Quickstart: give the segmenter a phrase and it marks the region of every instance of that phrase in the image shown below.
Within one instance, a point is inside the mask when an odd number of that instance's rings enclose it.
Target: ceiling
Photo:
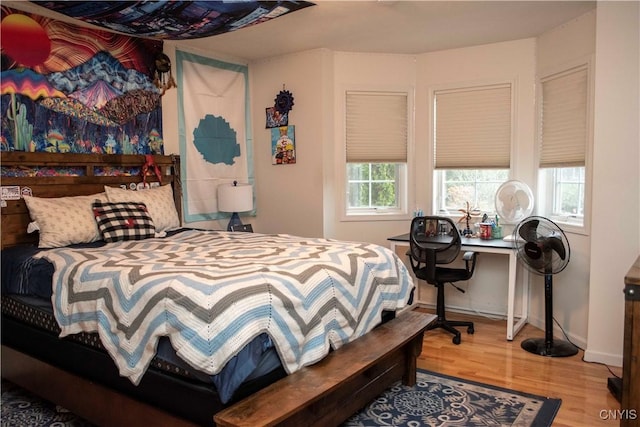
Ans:
[[[337,51],[412,54],[533,37],[573,19],[596,7],[596,1],[406,1],[384,0],[335,1],[319,0],[315,5],[260,24],[223,34],[205,38],[180,41],[180,45],[250,60],[254,60],[319,48],[326,48]],[[68,17],[52,12],[26,1],[3,1],[3,5],[68,21]]]
[[[252,60],[317,48],[326,48],[339,51],[412,54],[533,37],[582,15],[596,6],[596,2],[578,1],[394,1],[390,0],[372,1],[321,1],[316,5],[249,28],[208,38],[186,41],[186,45]]]

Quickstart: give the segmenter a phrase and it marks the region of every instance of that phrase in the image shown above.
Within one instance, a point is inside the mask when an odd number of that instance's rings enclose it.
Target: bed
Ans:
[[[153,418],[153,425],[213,425],[213,415],[259,390],[331,354],[339,358],[340,347],[372,331],[410,303],[414,285],[402,262],[391,252],[376,245],[279,235],[184,229],[180,221],[180,164],[178,156],[153,155],[151,172],[142,178],[145,156],[2,152],[2,376],[101,425],[135,425]],[[80,225],[91,219],[96,231]],[[121,218],[123,208],[135,226]]]

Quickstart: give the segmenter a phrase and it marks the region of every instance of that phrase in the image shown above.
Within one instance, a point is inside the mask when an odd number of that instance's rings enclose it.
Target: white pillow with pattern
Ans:
[[[136,202],[140,202],[145,204],[152,219],[157,233],[174,229],[180,228],[181,224],[176,208],[171,185],[165,185],[161,186],[140,190],[128,190],[120,188],[105,186],[105,191],[110,203]]]
[[[104,192],[91,195],[53,198],[45,198],[29,196],[23,196],[32,221],[36,222],[39,233],[39,248],[45,248],[62,247],[79,243],[88,243],[102,239],[93,214],[92,203],[97,200],[104,202],[109,200]]]

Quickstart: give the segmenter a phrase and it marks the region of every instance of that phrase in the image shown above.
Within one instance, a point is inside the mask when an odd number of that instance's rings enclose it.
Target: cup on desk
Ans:
[[[494,224],[488,223],[480,223],[480,238],[486,240],[488,240],[492,239],[492,225]]]

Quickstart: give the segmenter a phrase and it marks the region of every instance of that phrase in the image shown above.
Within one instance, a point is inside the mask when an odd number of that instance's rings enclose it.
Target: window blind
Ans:
[[[510,167],[511,128],[511,84],[496,85],[436,91],[434,99],[434,156],[436,169],[458,169],[469,168],[474,169],[493,168],[497,169]]]
[[[394,163],[405,163],[407,159],[407,137],[408,133],[407,100],[407,93],[399,93],[361,92],[347,91],[346,96],[346,158],[349,163],[373,163],[377,162]]]
[[[587,104],[588,78],[587,67],[580,67],[542,80],[541,142],[540,147],[540,167],[572,167],[585,165],[585,157],[587,137]]]

